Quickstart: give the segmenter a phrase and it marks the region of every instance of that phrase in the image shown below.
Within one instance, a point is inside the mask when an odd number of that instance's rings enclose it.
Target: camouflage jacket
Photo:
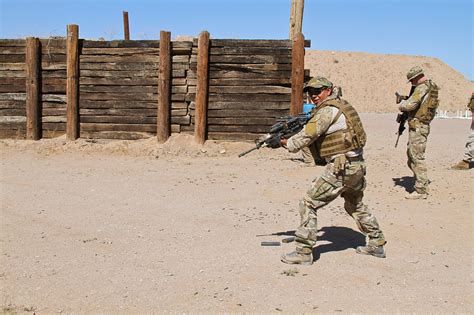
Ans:
[[[399,106],[399,110],[401,111],[408,112],[416,110],[421,104],[423,101],[429,90],[429,86],[423,82],[416,86],[413,92],[409,97],[409,98],[401,102]]]

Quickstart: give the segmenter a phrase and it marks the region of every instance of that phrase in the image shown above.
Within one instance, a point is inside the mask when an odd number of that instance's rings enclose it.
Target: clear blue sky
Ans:
[[[197,35],[203,30],[209,31],[212,38],[271,39],[284,39],[288,37],[291,0],[134,0],[0,0],[0,38],[22,38],[27,36],[48,37],[52,35],[65,36],[67,24],[79,24],[80,38],[92,38],[119,39],[123,38],[122,10],[129,11],[131,39],[158,39],[160,30],[170,31],[173,39],[178,35]],[[303,34],[313,42],[310,49],[416,55],[437,57],[465,75],[470,80],[474,80],[473,59],[473,0],[306,0],[303,21]]]

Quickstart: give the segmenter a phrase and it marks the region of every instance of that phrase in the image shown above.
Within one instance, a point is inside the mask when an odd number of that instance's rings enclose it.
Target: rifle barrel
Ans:
[[[239,158],[253,151],[258,149],[260,147],[256,146],[244,152],[239,154],[238,156]]]

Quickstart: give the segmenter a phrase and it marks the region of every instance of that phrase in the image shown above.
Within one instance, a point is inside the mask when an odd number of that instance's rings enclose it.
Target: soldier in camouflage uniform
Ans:
[[[415,66],[408,71],[406,79],[411,82],[412,86],[409,97],[399,103],[399,110],[408,114],[409,140],[408,139],[407,155],[408,159],[407,164],[414,174],[415,184],[415,191],[406,195],[405,198],[410,199],[426,199],[428,195],[428,188],[430,181],[427,176],[427,169],[425,159],[425,152],[427,143],[427,139],[430,132],[430,124],[435,116],[437,108],[439,104],[438,97],[439,88],[434,82],[425,76],[421,67]]]
[[[471,112],[471,121],[470,134],[467,142],[465,148],[464,156],[462,160],[456,164],[451,167],[452,169],[457,170],[469,170],[470,168],[470,163],[473,159],[474,155],[474,93],[472,93],[472,94],[467,107]]]
[[[339,196],[345,199],[344,207],[347,213],[354,218],[360,231],[369,237],[367,246],[359,246],[356,251],[361,254],[371,255],[382,258],[386,256],[383,246],[386,242],[383,234],[375,217],[363,202],[363,192],[366,186],[365,176],[366,166],[362,155],[366,137],[360,118],[354,108],[346,101],[338,97],[333,91],[333,84],[324,77],[315,77],[306,84],[305,89],[316,106],[312,111],[312,117],[302,131],[288,139],[278,139],[268,145],[273,148],[284,146],[291,152],[296,152],[308,146],[316,164],[326,163],[326,169],[320,177],[314,180],[299,205],[300,219],[300,225],[296,231],[296,250],[281,257],[282,262],[290,264],[302,264],[309,265],[313,263],[312,251],[317,239],[317,210],[327,205]]]

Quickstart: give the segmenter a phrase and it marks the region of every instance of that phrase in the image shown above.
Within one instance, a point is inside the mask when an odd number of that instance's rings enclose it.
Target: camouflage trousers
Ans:
[[[408,161],[407,162],[408,167],[411,169],[414,175],[415,185],[415,190],[419,193],[428,193],[428,185],[431,183],[427,176],[427,168],[425,158],[425,154],[427,142],[427,138],[430,132],[430,126],[427,124],[420,123],[415,126],[409,129],[409,136],[407,152]]]
[[[472,160],[474,156],[474,132],[472,129],[471,131],[466,144],[465,149],[463,160],[468,162],[472,161]]]
[[[310,252],[316,243],[317,239],[317,211],[328,204],[339,196],[343,197],[345,201],[344,206],[346,212],[354,218],[359,229],[364,235],[368,236],[368,244],[376,246],[385,244],[384,236],[374,215],[372,215],[368,208],[363,202],[363,192],[366,186],[365,175],[365,163],[362,161],[347,163],[345,169],[345,175],[336,176],[334,173],[334,163],[329,163],[321,176],[313,181],[305,196],[300,202],[299,209],[301,221],[296,233],[296,247],[297,251],[303,253]]]

